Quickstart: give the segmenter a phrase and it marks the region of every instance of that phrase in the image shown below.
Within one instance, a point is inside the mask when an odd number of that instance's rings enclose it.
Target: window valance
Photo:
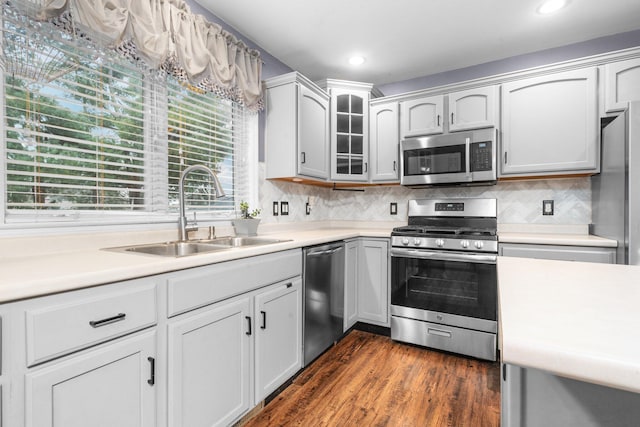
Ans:
[[[207,91],[215,92],[224,97],[240,103],[252,111],[262,109],[261,66],[260,52],[249,47],[218,25],[207,21],[203,16],[192,13],[184,0],[15,0],[11,2],[38,21],[55,20],[70,23],[72,31],[125,53],[152,68],[165,70],[182,80]]]

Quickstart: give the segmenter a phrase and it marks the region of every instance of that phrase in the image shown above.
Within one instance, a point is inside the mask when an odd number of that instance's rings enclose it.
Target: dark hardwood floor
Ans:
[[[246,427],[275,426],[404,426],[498,427],[500,417],[500,392],[499,363],[486,362],[395,342],[388,337],[354,330],[333,348],[329,350],[298,376],[291,385],[265,406],[263,410],[245,424]]]

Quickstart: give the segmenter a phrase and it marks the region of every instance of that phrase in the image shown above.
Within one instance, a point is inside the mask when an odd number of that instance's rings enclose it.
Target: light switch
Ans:
[[[289,207],[288,202],[280,202],[280,215],[285,216],[285,215],[289,215]]]
[[[390,215],[397,215],[397,203],[395,202],[391,202],[390,205]]]
[[[554,213],[554,201],[552,200],[543,200],[543,215],[553,215]]]
[[[279,214],[279,203],[278,201],[274,201],[273,204],[273,208],[272,210],[273,216],[278,216]]]

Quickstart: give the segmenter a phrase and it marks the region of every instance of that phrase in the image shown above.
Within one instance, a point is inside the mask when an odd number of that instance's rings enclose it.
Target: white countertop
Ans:
[[[268,245],[238,248],[177,258],[143,254],[106,251],[100,248],[119,246],[130,243],[124,243],[115,236],[103,235],[58,238],[52,237],[17,239],[4,239],[0,244],[0,303],[88,287],[226,261],[357,237],[390,237],[391,227],[372,228],[360,227],[333,228],[285,230],[259,234],[263,237],[277,238],[290,241]],[[147,237],[144,243],[165,242],[155,234],[156,238]]]
[[[499,232],[499,243],[537,244],[548,245],[590,246],[593,247],[617,247],[617,241],[588,234],[552,233],[513,232]]]
[[[502,352],[502,361],[509,364],[540,369],[562,376],[578,380],[640,393],[640,267],[634,266],[498,257],[498,275]]]

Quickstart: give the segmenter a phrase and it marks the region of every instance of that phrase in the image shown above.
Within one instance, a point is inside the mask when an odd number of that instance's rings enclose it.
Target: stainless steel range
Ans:
[[[497,230],[497,199],[422,199],[409,201],[408,225],[394,229],[391,235],[391,287],[391,335],[392,339],[490,360],[496,360],[497,326],[497,287],[496,262],[498,249]]]

